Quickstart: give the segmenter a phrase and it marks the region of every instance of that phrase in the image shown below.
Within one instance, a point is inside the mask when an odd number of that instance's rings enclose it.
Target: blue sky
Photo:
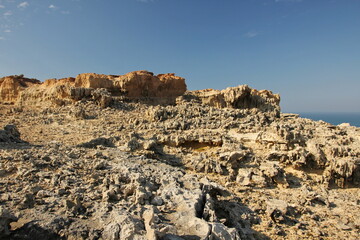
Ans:
[[[160,0],[0,0],[0,76],[19,74],[40,79],[57,78],[75,76],[79,73],[90,72],[109,74],[124,74],[131,71],[144,69],[157,73],[173,72],[186,78],[189,90],[209,88],[221,89],[231,86],[245,84],[258,89],[268,89],[280,94],[282,98],[281,106],[284,112],[360,112],[360,0]]]

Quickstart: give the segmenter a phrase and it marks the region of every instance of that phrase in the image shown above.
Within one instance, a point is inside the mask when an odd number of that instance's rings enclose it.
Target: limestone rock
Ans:
[[[5,77],[0,80],[0,94],[3,101],[12,103],[17,102],[20,106],[29,107],[38,107],[61,106],[92,97],[100,106],[105,107],[109,106],[112,100],[112,96],[122,96],[131,100],[138,100],[149,101],[156,104],[166,104],[175,103],[175,99],[186,91],[185,79],[177,76],[172,73],[155,75],[147,71],[136,71],[121,75],[109,75],[90,73],[79,74],[76,78],[52,79],[47,80],[42,84],[38,81],[27,79],[20,79],[13,77]],[[30,88],[31,84],[36,86]]]
[[[35,79],[24,78],[23,74],[18,76],[16,75],[14,76],[9,76],[1,78],[0,79],[0,102],[3,103],[14,103],[17,101],[18,97],[22,91],[29,87],[40,84],[40,81]]]
[[[93,89],[99,88],[112,89],[113,87],[113,83],[112,79],[113,77],[109,75],[90,73],[84,73],[76,76],[74,85],[75,87],[84,88],[95,88]]]
[[[211,234],[209,238],[209,239],[214,240],[240,240],[241,238],[240,236],[235,229],[230,229],[220,223],[214,223],[212,226]]]
[[[146,209],[143,214],[144,221],[146,232],[147,230],[147,239],[150,240],[155,240],[157,239],[156,232],[152,225],[154,224],[154,209],[152,208],[148,208],[150,209]]]
[[[262,111],[275,111],[278,115],[280,110],[279,104],[280,102],[280,97],[278,94],[274,94],[270,91],[266,90],[262,90],[260,91],[253,89],[246,85],[241,85],[237,87],[230,87],[223,90],[217,90],[209,89],[189,92],[189,95],[193,95],[201,100],[202,103],[208,105],[221,108],[227,107],[241,109],[247,109],[256,108]]]
[[[78,100],[91,96],[92,89],[88,88],[74,88],[74,78],[66,78],[57,80],[55,79],[46,80],[43,84],[35,86],[28,88],[21,93],[18,100],[17,104],[21,106],[28,107],[39,107],[60,106],[65,105],[70,103],[74,103]]]
[[[161,103],[168,103],[175,102],[175,98],[181,95],[186,91],[185,79],[180,77],[175,76],[175,74],[160,74],[156,76],[151,72],[145,71],[134,71],[121,76],[116,77],[114,80],[114,87],[124,94],[127,98],[134,99],[152,99],[156,102]]]
[[[159,239],[358,239],[360,214],[359,185],[360,130],[353,126],[335,126],[325,122],[305,119],[293,114],[279,114],[278,97],[270,92],[253,90],[246,85],[221,91],[209,90],[194,92],[189,91],[176,98],[176,104],[160,104],[172,99],[185,89],[181,79],[171,74],[154,76],[151,72],[141,71],[120,76],[87,74],[80,75],[75,87],[76,78],[52,79],[20,91],[22,108],[6,104],[0,107],[0,187],[0,206],[15,213],[20,218],[7,233],[6,239],[132,239],[136,240]],[[32,109],[31,106],[43,106],[44,109]]]
[[[348,185],[360,185],[360,159],[342,159],[335,161],[331,161],[330,166],[324,171],[326,171],[326,175],[325,176],[330,184],[332,183],[335,184],[340,187],[345,187]]]
[[[91,96],[92,94],[92,98],[101,108],[105,108],[111,105],[113,98],[112,100],[111,94],[107,89],[103,88],[98,88],[93,91],[92,90]]]

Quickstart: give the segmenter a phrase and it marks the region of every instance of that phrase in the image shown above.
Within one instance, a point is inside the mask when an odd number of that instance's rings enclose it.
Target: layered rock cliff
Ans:
[[[42,84],[32,87],[25,87],[17,90],[16,95],[11,96],[11,92],[6,95],[19,105],[24,107],[29,106],[59,106],[69,104],[82,99],[96,98],[99,94],[98,90],[95,97],[93,93],[96,89],[104,89],[106,97],[110,96],[119,97],[124,97],[131,100],[139,100],[151,102],[158,104],[168,104],[175,103],[175,99],[186,91],[185,79],[177,76],[173,73],[165,74],[160,74],[155,77],[153,73],[146,71],[136,71],[121,75],[109,75],[90,73],[80,74],[74,78],[67,78],[58,80],[54,79],[47,80]]]
[[[25,90],[25,89],[35,85],[39,85],[41,82],[38,80],[34,79],[24,78],[23,75],[18,75],[13,76],[9,76],[0,78],[0,102],[3,103],[8,103],[12,104],[16,102],[21,92]]]
[[[41,85],[39,81],[9,77],[5,77],[0,87],[0,93],[2,93],[3,102],[15,103],[22,107],[38,107],[61,106],[73,103],[82,99],[94,99],[106,107],[112,102],[111,97],[139,101],[156,104],[175,104],[176,101],[188,101],[197,100],[207,105],[222,108],[250,109],[254,108],[263,111],[272,111],[279,114],[280,110],[280,96],[264,89],[260,91],[253,89],[246,85],[219,90],[207,89],[208,90],[190,91],[186,92],[187,88],[184,78],[176,76],[172,73],[155,75],[151,72],[145,71],[135,71],[122,75],[109,75],[90,73],[79,74],[76,78],[52,79],[47,80]],[[94,92],[97,88],[104,90]]]

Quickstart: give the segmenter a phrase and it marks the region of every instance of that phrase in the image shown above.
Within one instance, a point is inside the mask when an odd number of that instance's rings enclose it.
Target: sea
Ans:
[[[331,124],[336,125],[343,123],[348,123],[352,126],[360,127],[360,112],[358,113],[320,113],[301,112],[296,114],[300,114],[300,117],[305,118],[307,118],[318,121],[318,120],[322,120]]]

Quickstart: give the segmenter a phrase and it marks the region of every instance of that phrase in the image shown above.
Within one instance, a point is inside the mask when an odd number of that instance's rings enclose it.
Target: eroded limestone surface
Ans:
[[[119,97],[109,88],[94,88],[92,84],[84,86],[90,93],[80,93],[66,103],[54,106],[0,105],[0,238],[9,239],[358,239],[360,224],[360,128],[344,125],[334,126],[325,122],[300,118],[293,114],[280,114],[279,96],[268,91],[257,91],[245,86],[220,91],[210,90],[187,92],[179,97],[171,104],[154,104],[153,98],[148,101]],[[73,89],[78,78],[46,82],[50,86],[69,86]],[[46,92],[44,83],[32,90],[53,99],[59,92]],[[172,78],[173,74],[156,77],[160,79]],[[92,81],[90,75],[81,82]]]

